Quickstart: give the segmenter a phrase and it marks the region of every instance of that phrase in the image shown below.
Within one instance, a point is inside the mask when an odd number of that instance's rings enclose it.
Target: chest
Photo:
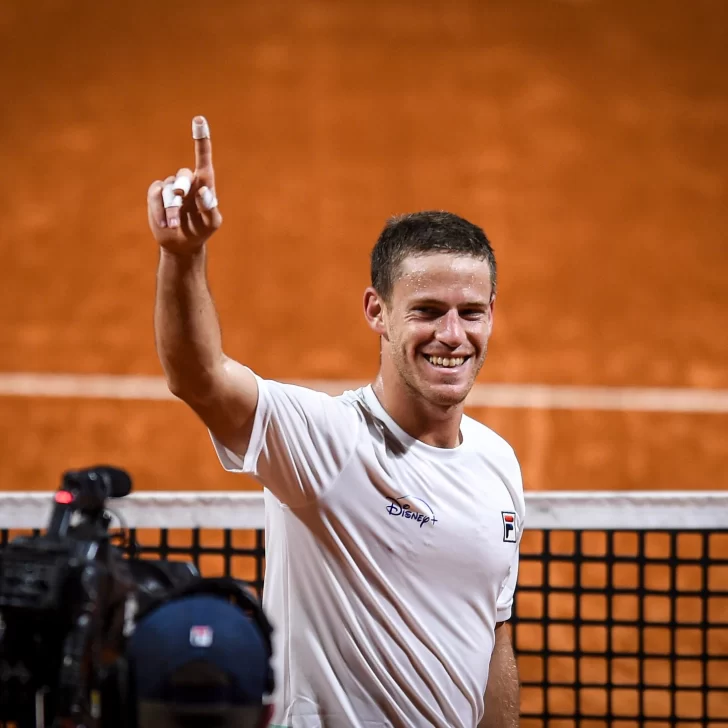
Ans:
[[[338,525],[354,552],[376,564],[382,571],[435,581],[451,588],[477,579],[500,584],[506,577],[515,552],[520,524],[509,489],[498,470],[477,458],[464,459],[459,462],[433,462],[423,459],[374,459],[365,457],[351,462],[327,505],[330,523]]]

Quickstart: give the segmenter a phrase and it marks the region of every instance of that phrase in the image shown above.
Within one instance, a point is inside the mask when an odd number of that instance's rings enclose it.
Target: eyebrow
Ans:
[[[429,297],[423,297],[419,298],[415,298],[410,305],[413,306],[429,305],[441,307],[448,307],[446,303],[440,299]],[[481,308],[486,309],[489,305],[489,301],[482,300],[468,301],[459,305],[458,308]]]

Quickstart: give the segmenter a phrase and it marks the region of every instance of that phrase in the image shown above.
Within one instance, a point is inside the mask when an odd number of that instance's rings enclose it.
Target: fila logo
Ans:
[[[503,542],[516,543],[515,512],[502,512],[503,525],[504,529],[503,534]]]
[[[206,648],[211,646],[213,641],[213,629],[209,626],[192,626],[190,629],[190,645],[194,647],[199,647]]]

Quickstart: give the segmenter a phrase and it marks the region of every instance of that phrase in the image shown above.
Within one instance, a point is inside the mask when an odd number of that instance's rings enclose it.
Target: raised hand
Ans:
[[[175,175],[168,176],[164,181],[156,180],[149,187],[147,199],[149,225],[156,240],[164,249],[177,254],[189,254],[199,250],[211,235],[220,227],[222,220],[216,196],[209,125],[203,116],[195,116],[192,122],[192,131],[195,153],[195,169],[180,168]]]

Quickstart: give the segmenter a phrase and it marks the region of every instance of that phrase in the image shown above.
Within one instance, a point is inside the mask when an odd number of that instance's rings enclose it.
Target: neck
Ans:
[[[373,389],[380,403],[390,417],[410,436],[430,446],[442,448],[453,448],[461,443],[460,428],[465,404],[443,406],[429,402],[411,388],[397,376],[387,376],[381,369],[373,384]]]

